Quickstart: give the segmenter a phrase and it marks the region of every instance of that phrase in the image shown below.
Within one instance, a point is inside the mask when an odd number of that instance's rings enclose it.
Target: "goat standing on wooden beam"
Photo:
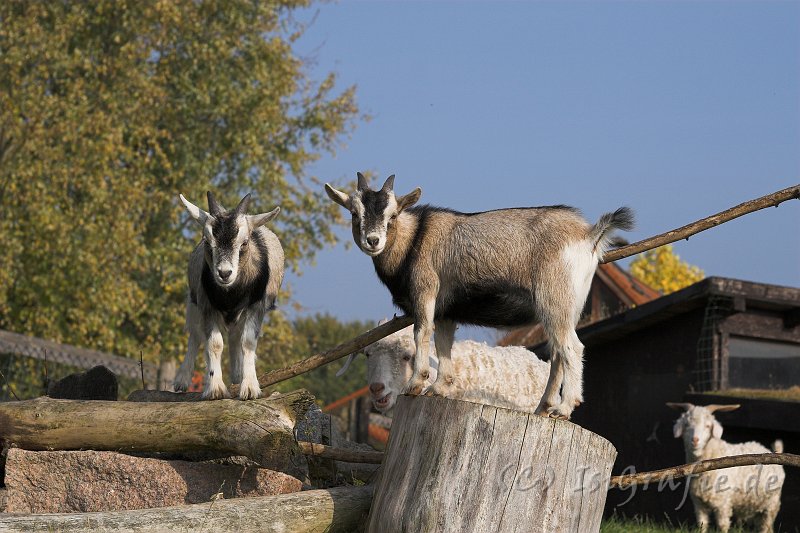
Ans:
[[[626,207],[603,215],[595,225],[588,224],[574,208],[563,206],[505,209],[475,213],[464,213],[427,205],[412,207],[421,197],[421,188],[398,198],[393,192],[394,176],[390,176],[380,190],[371,190],[362,174],[358,173],[358,188],[351,196],[326,184],[325,189],[331,199],[351,212],[354,240],[364,253],[372,257],[378,277],[389,288],[395,304],[415,319],[414,337],[416,348],[414,371],[403,393],[419,394],[429,376],[428,356],[425,352],[435,325],[434,341],[440,367],[437,380],[429,391],[433,394],[453,397],[455,377],[450,356],[456,325],[460,323],[494,327],[516,327],[540,321],[548,334],[552,362],[547,387],[535,412],[547,416],[568,419],[576,406],[582,402],[583,347],[575,331],[597,264],[612,241],[611,233],[616,229],[629,230],[633,228],[633,212]]]
[[[231,383],[241,383],[239,397],[243,400],[258,398],[261,394],[255,367],[257,342],[266,313],[273,308],[284,276],[284,255],[282,247],[276,235],[264,226],[278,214],[280,206],[264,214],[246,215],[250,195],[245,196],[234,210],[226,211],[208,191],[209,212],[204,211],[180,195],[181,200],[192,217],[203,229],[203,237],[190,256],[188,272],[189,286],[186,315],[186,328],[189,333],[187,352],[177,374],[174,384],[175,391],[186,391],[189,385],[200,343],[205,342],[207,375],[203,395],[203,399],[217,399],[230,396],[222,379],[221,360],[223,345],[223,330],[228,333]]]

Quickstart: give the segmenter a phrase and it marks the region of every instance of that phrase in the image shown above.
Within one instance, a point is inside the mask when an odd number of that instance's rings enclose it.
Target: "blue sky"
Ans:
[[[311,75],[318,79],[331,69],[339,72],[340,88],[356,83],[358,104],[373,118],[360,124],[337,156],[325,156],[310,169],[314,176],[341,184],[360,170],[374,171],[383,179],[394,172],[398,194],[422,186],[422,201],[467,211],[564,203],[581,208],[589,220],[625,204],[637,212],[637,229],[625,236],[632,242],[679,226],[751,199],[800,182],[800,2],[562,2],[342,2],[317,5],[296,15],[301,20],[314,21],[296,48],[299,54],[314,61]],[[800,287],[800,202],[794,201],[744,217],[674,245],[680,257],[714,275]],[[340,244],[319,254],[315,265],[305,265],[302,277],[288,277],[296,300],[306,312],[329,312],[343,319],[377,320],[394,312],[388,291],[378,283],[368,256]],[[351,241],[347,227],[340,232],[344,241]]]

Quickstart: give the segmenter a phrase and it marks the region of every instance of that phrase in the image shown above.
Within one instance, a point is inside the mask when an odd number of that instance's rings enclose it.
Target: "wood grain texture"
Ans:
[[[399,399],[383,466],[378,478],[367,530],[374,533],[409,532],[525,532],[598,531],[616,451],[608,441],[574,424],[501,408],[436,397],[403,397]]]
[[[301,453],[293,434],[298,417],[303,416],[315,399],[306,391],[300,391],[250,401],[228,400],[166,403],[77,400],[59,400],[43,397],[33,400],[0,403],[0,444],[31,450],[71,450],[82,449],[148,452],[185,452],[208,451],[247,456],[263,467],[293,474],[294,462]]]
[[[200,504],[127,511],[82,513],[18,515],[0,516],[0,530],[11,532],[89,532],[106,531],[138,533],[161,532],[209,532],[236,531],[242,533],[321,533],[350,532],[356,530],[363,521],[368,511],[372,496],[372,486],[360,486],[308,491],[285,495],[224,500]]]

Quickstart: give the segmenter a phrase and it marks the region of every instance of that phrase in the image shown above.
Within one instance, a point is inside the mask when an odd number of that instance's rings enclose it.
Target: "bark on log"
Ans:
[[[609,441],[574,424],[501,408],[436,397],[401,397],[398,402],[384,462],[377,482],[367,532],[388,533],[398,531],[476,532],[543,531],[598,531],[606,498],[609,478],[616,451]]]
[[[297,419],[307,411],[315,399],[306,391],[301,390],[286,394],[252,401],[225,400],[191,403],[146,403],[99,401],[57,400],[44,397],[33,400],[0,403],[0,443],[30,450],[71,450],[82,449],[173,453],[207,451],[246,456],[263,467],[294,474],[300,451],[293,434]]]
[[[208,503],[128,511],[85,513],[20,515],[0,517],[0,530],[11,532],[88,532],[105,531],[146,533],[153,532],[214,532],[219,531],[293,533],[349,532],[355,530],[366,517],[372,498],[372,486],[361,486],[309,491],[285,495],[213,501]]]

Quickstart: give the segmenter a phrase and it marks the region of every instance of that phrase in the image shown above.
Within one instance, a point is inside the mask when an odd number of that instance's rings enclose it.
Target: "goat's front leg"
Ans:
[[[431,395],[438,396],[444,396],[450,398],[459,398],[463,395],[463,391],[456,384],[456,378],[451,357],[451,353],[456,327],[456,323],[448,320],[435,322],[434,341],[439,364],[437,379],[429,391]]]
[[[435,312],[435,293],[419,296],[414,315],[415,320],[414,331],[415,349],[414,370],[411,378],[401,393],[413,395],[419,395],[428,384],[428,380],[430,376],[429,354],[430,344],[430,338],[433,331],[433,320]]]
[[[206,345],[206,360],[207,372],[205,386],[202,396],[203,399],[218,399],[230,397],[222,378],[221,363],[221,358],[224,344],[222,334],[218,326],[213,323],[207,336]]]
[[[243,355],[241,368],[242,368],[242,377],[239,395],[240,400],[255,399],[261,397],[261,391],[256,372],[256,353],[257,343],[263,316],[256,313],[248,317],[244,324],[241,336],[238,340],[241,344],[240,351]]]

